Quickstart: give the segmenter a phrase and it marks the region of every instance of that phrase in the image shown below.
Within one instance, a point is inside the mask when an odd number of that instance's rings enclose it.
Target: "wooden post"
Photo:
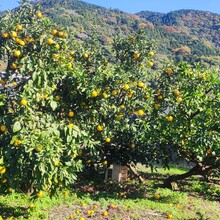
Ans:
[[[112,180],[114,180],[118,182],[123,182],[127,180],[128,171],[128,167],[126,166],[118,165],[114,164],[113,166],[112,175]]]

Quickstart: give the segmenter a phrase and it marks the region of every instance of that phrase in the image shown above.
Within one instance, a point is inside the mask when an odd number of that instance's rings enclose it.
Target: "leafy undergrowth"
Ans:
[[[165,178],[168,173],[163,174],[157,173],[145,173],[145,170],[141,170],[147,175],[144,176],[147,180],[145,185],[141,184],[130,174],[127,183],[119,184],[110,180],[105,182],[99,180],[99,182],[81,178],[81,180],[67,191],[62,192],[55,198],[50,199],[48,195],[40,199],[33,200],[25,194],[14,192],[8,195],[0,195],[0,215],[4,219],[61,219],[75,219],[83,220],[90,219],[99,220],[103,219],[122,220],[165,219],[171,218],[174,219],[199,219],[197,220],[208,219],[212,220],[220,219],[220,205],[219,201],[220,191],[220,186],[217,184],[207,183],[197,178],[191,178],[179,183],[181,191],[172,191],[168,189],[161,188],[161,180]],[[171,168],[171,173],[177,170],[178,173],[184,172],[184,169],[175,168]]]

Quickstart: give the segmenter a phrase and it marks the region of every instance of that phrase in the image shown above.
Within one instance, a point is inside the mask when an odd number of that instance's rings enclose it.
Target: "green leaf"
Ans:
[[[52,101],[51,100],[50,105],[53,111],[58,107],[56,106],[58,106],[56,101]]]
[[[13,132],[17,132],[21,130],[21,123],[18,121],[14,123],[16,124],[13,125]]]

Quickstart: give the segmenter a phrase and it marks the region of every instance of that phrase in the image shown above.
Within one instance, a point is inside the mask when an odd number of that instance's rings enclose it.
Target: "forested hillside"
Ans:
[[[116,9],[109,9],[77,0],[39,0],[34,2],[34,4],[40,4],[45,15],[51,18],[62,27],[67,27],[74,33],[74,37],[78,40],[83,40],[94,33],[98,34],[100,43],[104,45],[110,44],[116,36],[125,36],[140,29],[144,30],[149,40],[155,40],[158,48],[157,52],[162,61],[168,58],[174,59],[178,61],[185,60],[192,62],[196,62],[200,61],[207,65],[215,65],[219,66],[220,60],[220,37],[219,33],[220,25],[220,15],[209,12],[190,10],[182,10],[171,12],[166,14],[146,11],[143,11],[136,14],[129,14]]]

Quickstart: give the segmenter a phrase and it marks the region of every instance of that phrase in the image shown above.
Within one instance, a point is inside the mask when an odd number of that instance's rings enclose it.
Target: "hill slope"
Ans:
[[[77,0],[39,0],[34,2],[34,4],[40,4],[44,14],[50,17],[61,26],[67,27],[73,31],[76,38],[81,40],[95,32],[99,35],[100,42],[105,45],[111,43],[115,36],[123,36],[128,35],[137,30],[142,29],[146,32],[148,39],[156,39],[158,46],[158,52],[161,56],[179,60],[187,60],[193,62],[203,60],[211,64],[219,65],[220,61],[220,37],[219,33],[220,25],[220,15],[209,12],[190,10],[181,10],[168,13],[167,14],[144,11],[134,14],[130,14],[117,10],[108,9],[92,4]]]

